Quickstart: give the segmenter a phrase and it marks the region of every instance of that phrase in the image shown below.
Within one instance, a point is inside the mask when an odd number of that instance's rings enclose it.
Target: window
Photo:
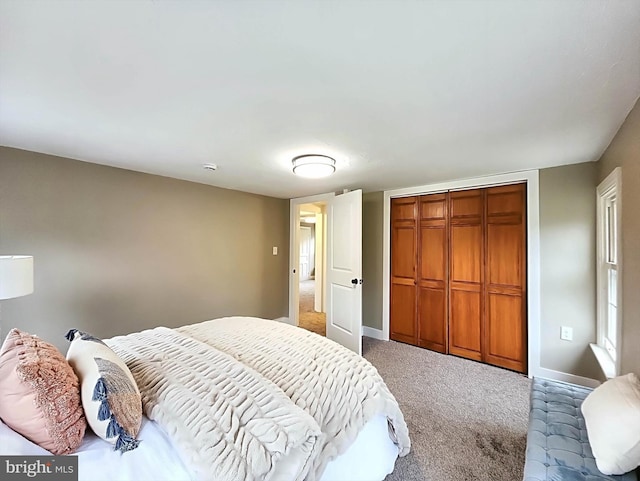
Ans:
[[[616,376],[619,371],[619,353],[621,333],[621,308],[620,299],[622,278],[621,273],[620,227],[621,203],[621,168],[616,168],[597,188],[597,226],[598,232],[597,287],[597,347],[600,353],[596,352],[599,362],[608,377]]]

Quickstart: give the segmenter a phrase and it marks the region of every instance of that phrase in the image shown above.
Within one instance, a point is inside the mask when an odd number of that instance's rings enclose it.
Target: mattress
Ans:
[[[78,455],[78,481],[188,481],[192,479],[187,468],[180,459],[169,438],[158,425],[144,417],[139,437],[142,442],[137,449],[122,454],[113,450],[113,446],[88,431],[80,448],[74,455]],[[398,447],[390,439],[386,417],[379,415],[370,420],[361,431],[353,444],[341,455],[329,462],[320,481],[366,481],[383,480],[393,469],[398,453]],[[49,455],[49,452],[31,442],[0,422],[0,455]]]

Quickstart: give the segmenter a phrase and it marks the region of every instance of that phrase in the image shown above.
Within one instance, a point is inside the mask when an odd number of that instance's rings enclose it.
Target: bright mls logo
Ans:
[[[0,456],[0,479],[5,480],[18,481],[31,480],[64,481],[78,481],[78,461],[77,456]]]

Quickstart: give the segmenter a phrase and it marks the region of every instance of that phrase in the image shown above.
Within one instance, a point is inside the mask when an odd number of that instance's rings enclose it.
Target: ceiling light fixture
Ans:
[[[313,154],[298,155],[292,159],[293,169],[294,174],[307,178],[319,178],[326,177],[335,172],[335,159],[325,155]]]

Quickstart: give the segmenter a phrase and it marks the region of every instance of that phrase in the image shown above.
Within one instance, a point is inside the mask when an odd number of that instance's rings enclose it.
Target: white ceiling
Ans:
[[[149,1],[0,1],[0,144],[283,198],[361,187],[366,191],[405,187],[458,178],[597,160],[640,95],[640,0],[485,1]],[[325,181],[298,179],[291,172],[291,157],[304,153],[324,153],[337,158],[337,172]],[[204,171],[200,165],[209,162],[219,164],[217,172]]]

